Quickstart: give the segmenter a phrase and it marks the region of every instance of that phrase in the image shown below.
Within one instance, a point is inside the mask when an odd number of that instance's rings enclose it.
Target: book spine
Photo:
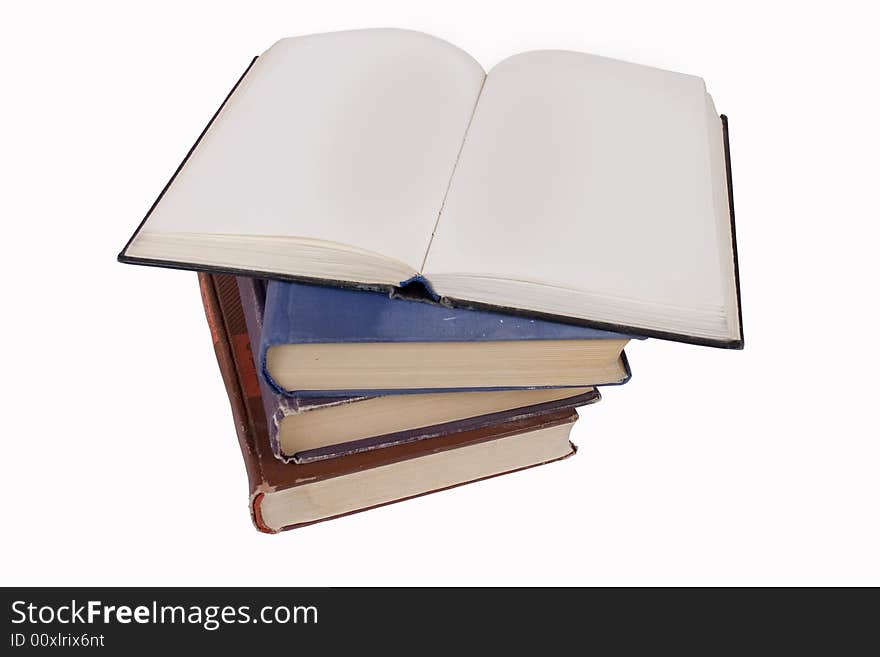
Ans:
[[[285,417],[326,407],[368,399],[364,396],[318,395],[314,397],[302,397],[295,395],[282,395],[277,393],[262,376],[258,377],[268,427],[270,444],[275,457],[286,462],[291,461],[300,462],[294,457],[287,456],[281,453],[279,439],[280,426]],[[260,372],[260,356],[254,346],[260,344],[263,326],[267,282],[263,279],[235,276],[255,367]],[[215,279],[223,279],[225,275],[215,275]]]
[[[245,277],[235,277],[238,289],[250,345],[259,345],[263,324],[263,312],[265,305],[265,283],[260,279]],[[299,411],[298,398],[281,396],[269,387],[262,377],[258,379],[268,428],[270,445],[276,457],[281,457],[278,439],[279,425],[285,416]],[[258,353],[252,347],[252,355],[255,368],[260,369]]]
[[[239,369],[242,365],[242,355],[236,352],[236,342],[241,352],[241,340],[230,334],[230,323],[224,313],[224,305],[212,274],[199,273],[198,278],[202,300],[219,368],[231,408],[239,444],[247,473],[249,489],[249,508],[253,524],[259,531],[273,533],[261,520],[259,506],[265,481],[261,467],[258,439],[261,428],[265,431],[265,418],[261,418],[262,412],[255,414],[255,402],[259,403],[259,390],[247,383],[249,377],[243,376]],[[249,345],[246,340],[243,347],[249,352]],[[256,381],[255,372],[251,380]]]

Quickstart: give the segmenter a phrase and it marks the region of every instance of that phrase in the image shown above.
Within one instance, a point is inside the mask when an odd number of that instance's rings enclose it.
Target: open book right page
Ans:
[[[440,294],[448,297],[563,316],[719,342],[736,340],[739,334],[730,224],[720,122],[700,78],[574,52],[538,51],[515,56],[498,64],[487,77],[422,271]]]

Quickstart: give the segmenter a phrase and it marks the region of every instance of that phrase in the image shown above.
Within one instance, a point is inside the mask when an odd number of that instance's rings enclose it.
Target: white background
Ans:
[[[359,584],[766,584],[880,584],[880,450],[877,411],[878,153],[877,19],[864,4],[831,3],[825,12],[805,3],[611,2],[314,2],[164,3],[153,0],[137,9],[126,3],[7,3],[0,19],[0,158],[3,287],[2,526],[0,581],[4,584],[354,585]],[[275,536],[260,535],[249,524],[245,475],[193,273],[118,265],[116,254],[247,63],[281,36],[378,25],[421,29],[459,44],[488,67],[512,53],[535,48],[575,49],[699,75],[730,120],[746,348],[736,352],[654,341],[631,345],[632,383],[606,390],[603,403],[584,410],[573,436],[581,451],[571,460]]]

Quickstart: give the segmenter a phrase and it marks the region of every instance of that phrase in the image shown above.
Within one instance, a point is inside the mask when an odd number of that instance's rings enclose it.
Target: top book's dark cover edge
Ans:
[[[734,200],[732,176],[732,169],[729,142],[729,134],[728,117],[721,113],[720,117],[722,124],[723,142],[725,158],[725,170],[726,174],[730,221],[732,250],[734,269],[735,286],[737,302],[737,309],[740,333],[739,340],[730,348],[742,349],[744,345],[744,336],[740,281],[738,255],[738,248],[736,234]]]
[[[719,340],[607,322],[603,322],[471,301],[449,297],[429,298],[424,300],[457,308],[496,311],[627,334],[637,337],[652,338],[697,345],[739,350],[744,347],[738,252],[736,237],[728,122],[728,116],[721,114],[722,129],[731,227],[731,239],[740,334],[737,340]],[[240,85],[257,60],[255,56],[237,81],[152,205],[117,257],[118,261],[124,263],[220,274],[271,279],[376,291],[387,291],[392,295],[399,291],[400,286],[363,283],[333,279],[323,279],[270,272],[128,256],[126,252],[129,247],[229,99]],[[415,282],[424,283],[429,295],[434,291],[427,281],[420,275],[400,284]]]
[[[220,113],[258,59],[256,55],[248,65],[244,72],[226,96],[196,140],[157,197],[117,257],[118,262],[138,264],[147,264],[138,259],[126,255],[127,250],[173,182]]]

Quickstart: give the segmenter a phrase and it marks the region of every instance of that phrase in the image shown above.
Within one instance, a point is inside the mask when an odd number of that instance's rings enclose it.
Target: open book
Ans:
[[[283,39],[252,62],[122,252],[120,261],[375,288],[422,283],[428,294],[453,306],[495,308],[645,336],[732,347],[742,344],[726,131],[700,78],[575,52],[539,51],[512,56],[487,73],[473,58],[449,43],[421,33],[394,29],[374,29]]]

